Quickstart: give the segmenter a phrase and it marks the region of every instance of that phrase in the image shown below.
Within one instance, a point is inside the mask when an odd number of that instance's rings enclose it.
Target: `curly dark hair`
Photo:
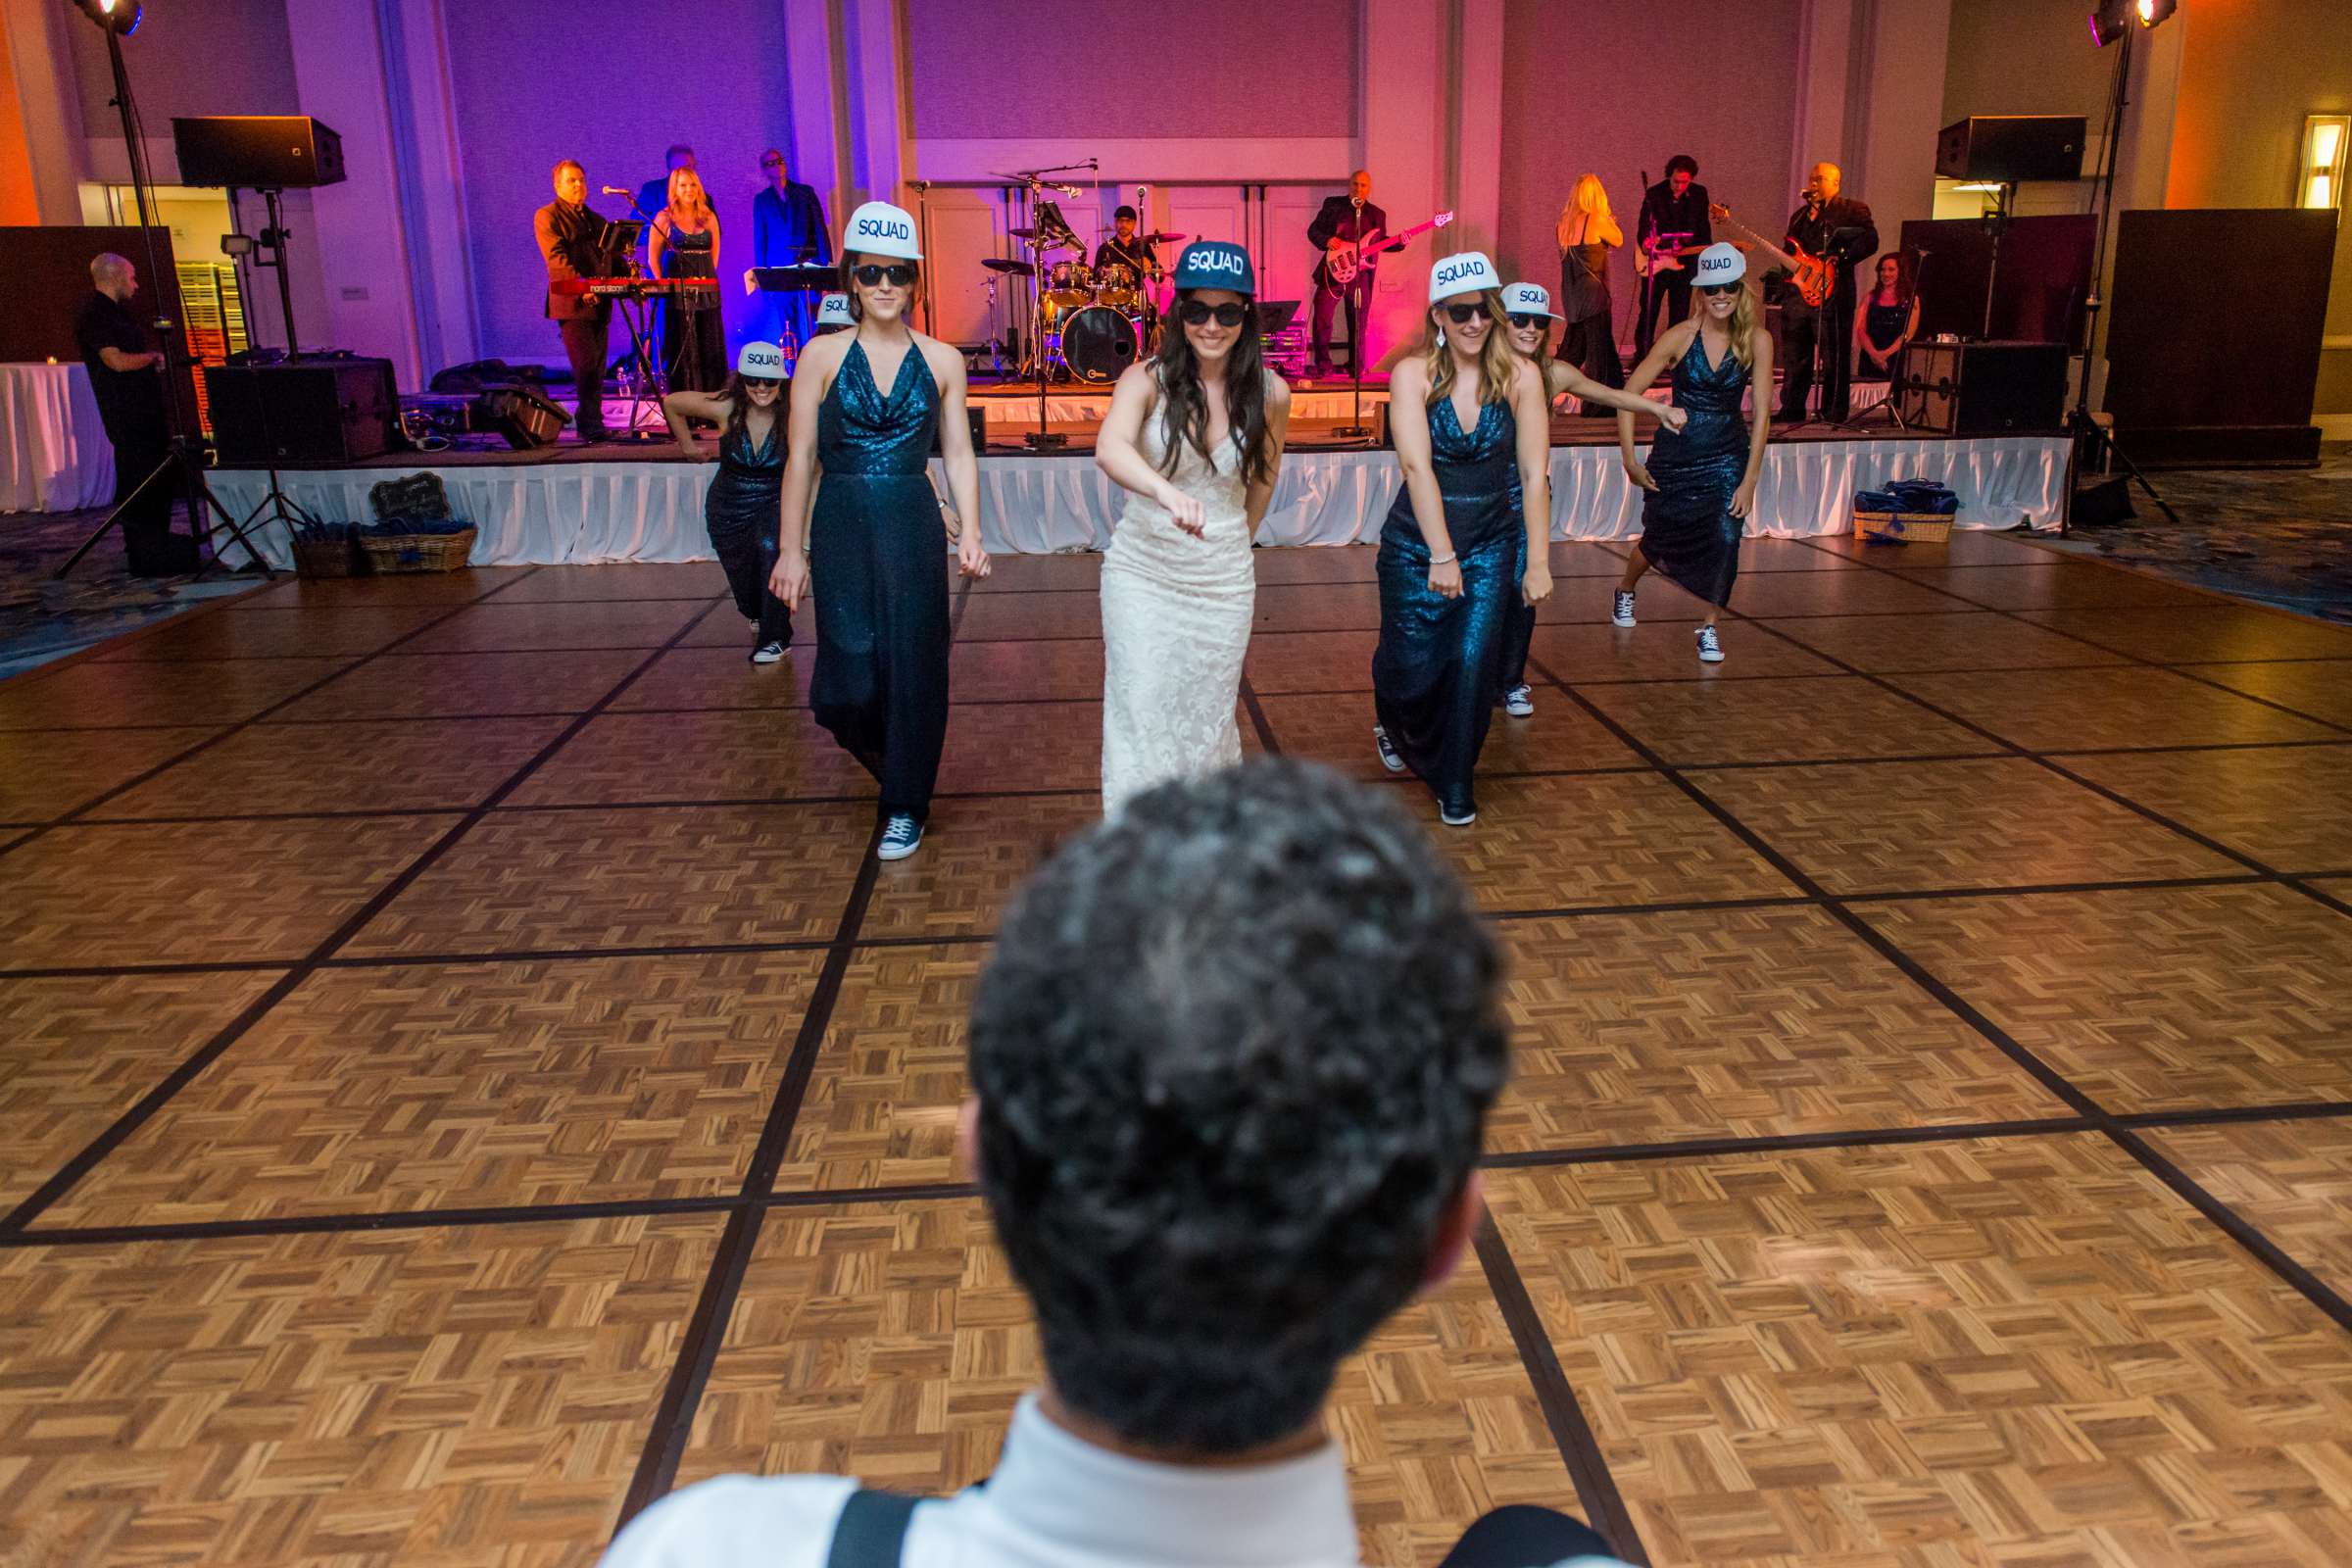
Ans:
[[[1001,1240],[1040,1320],[1046,1361],[1061,1398],[1132,1442],[1206,1454],[1238,1453],[1295,1433],[1314,1418],[1340,1363],[1419,1288],[1480,1151],[1485,1116],[1508,1072],[1496,949],[1460,883],[1395,798],[1309,763],[1272,760],[1151,791],[1058,852],[1014,901],[978,987],[969,1031],[982,1186]]]

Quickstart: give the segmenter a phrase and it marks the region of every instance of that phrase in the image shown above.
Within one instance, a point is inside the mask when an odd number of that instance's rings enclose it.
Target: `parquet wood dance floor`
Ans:
[[[966,1005],[1004,902],[1046,849],[1095,817],[1102,660],[1094,559],[1012,559],[959,598],[945,791],[920,856],[887,867],[869,858],[873,788],[808,717],[808,648],[758,670],[711,566],[541,568],[270,587],[0,686],[0,1563],[587,1564],[625,1514],[679,1484],[731,1470],[844,1469],[900,1489],[946,1490],[987,1475],[1009,1403],[1040,1370],[1026,1311],[952,1157]],[[1651,577],[1633,632],[1605,624],[1620,547],[1562,545],[1535,645],[1536,717],[1496,720],[1474,830],[1440,830],[1426,793],[1373,765],[1368,667],[1377,612],[1369,550],[1266,551],[1242,709],[1250,749],[1319,758],[1406,798],[1460,864],[1508,950],[1519,1071],[1490,1129],[1490,1224],[1462,1276],[1386,1330],[1341,1378],[1333,1426],[1352,1464],[1369,1561],[1424,1565],[1478,1512],[1537,1500],[1589,1515],[1633,1562],[1788,1568],[2233,1568],[2352,1563],[2352,636],[1984,534],[1883,556],[1843,540],[1750,541],[1721,667],[1691,658],[1696,603]]]

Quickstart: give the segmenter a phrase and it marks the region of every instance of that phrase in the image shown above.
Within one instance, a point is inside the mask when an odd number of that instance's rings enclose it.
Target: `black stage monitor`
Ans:
[[[1974,116],[1943,128],[1938,139],[1936,173],[1946,178],[1988,181],[2072,180],[2082,177],[2086,120],[2081,116]]]
[[[262,190],[315,187],[339,183],[346,179],[339,136],[330,127],[308,116],[220,116],[173,119],[173,135],[181,184]]]

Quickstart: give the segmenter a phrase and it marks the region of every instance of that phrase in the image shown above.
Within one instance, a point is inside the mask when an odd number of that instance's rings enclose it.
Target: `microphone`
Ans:
[[[1073,185],[1064,184],[1054,187],[1060,194],[1074,199],[1081,195],[1080,189]]]
[[[624,188],[606,185],[601,188],[601,193],[607,195],[633,195],[634,193]]]

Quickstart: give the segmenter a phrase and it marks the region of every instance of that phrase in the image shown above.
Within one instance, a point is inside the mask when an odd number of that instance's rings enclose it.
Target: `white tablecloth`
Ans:
[[[115,462],[83,364],[0,363],[0,433],[6,440],[0,451],[0,512],[65,512],[105,506],[112,500]]]
[[[471,560],[478,564],[676,562],[710,558],[701,502],[714,466],[642,462],[451,466],[440,470],[455,512],[479,529]],[[2062,436],[1793,442],[1769,446],[1747,532],[1788,537],[1846,532],[1853,492],[1907,477],[1941,481],[1961,497],[1960,527],[2056,527],[2063,498],[2068,440]],[[1040,554],[1106,547],[1125,497],[1088,457],[988,457],[979,462],[982,538],[991,552]],[[1396,457],[1385,450],[1289,453],[1257,539],[1267,545],[1373,543],[1400,482]],[[1633,537],[1640,532],[1641,505],[1613,447],[1554,448],[1551,457],[1553,537],[1598,541]],[[282,471],[281,480],[292,499],[325,519],[364,520],[370,516],[368,489],[396,470]],[[264,472],[220,471],[212,488],[240,516],[267,491]],[[291,563],[282,526],[260,534],[274,565]]]

